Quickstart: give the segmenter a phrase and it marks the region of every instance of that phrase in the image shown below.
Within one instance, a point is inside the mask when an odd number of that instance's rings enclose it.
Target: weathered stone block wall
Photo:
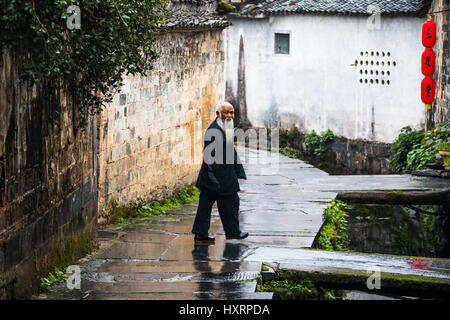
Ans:
[[[121,92],[116,95],[113,101],[104,111],[99,122],[99,206],[102,211],[113,198],[123,205],[140,201],[159,199],[170,196],[180,187],[195,181],[202,158],[202,135],[215,116],[215,106],[224,96],[224,59],[222,30],[216,30],[189,32],[170,32],[162,34],[157,44],[157,50],[160,56],[155,64],[154,70],[145,77],[135,76],[127,78]]]
[[[387,143],[364,140],[353,140],[342,137],[336,137],[325,149],[322,161],[325,170],[331,174],[357,175],[372,174],[390,174],[394,173],[389,161],[391,154],[391,145]]]
[[[83,129],[77,129],[77,121],[74,117],[77,112],[62,91],[51,95],[43,95],[44,82],[31,86],[18,79],[17,67],[21,62],[10,52],[4,52],[1,66],[0,99],[0,299],[22,298],[38,291],[39,276],[46,276],[55,265],[71,262],[76,257],[75,246],[79,253],[84,250],[78,240],[81,234],[87,247],[95,238],[96,231],[97,199],[94,161],[95,123],[90,123]],[[64,245],[70,240],[72,247]],[[60,113],[54,114],[58,108]]]
[[[447,0],[433,0],[429,10],[431,17],[437,24],[437,42],[434,48],[436,55],[436,71],[434,75],[434,78],[436,82],[436,99],[432,107],[433,115],[433,121],[435,125],[450,120],[450,47],[449,43],[450,25],[450,2]]]
[[[329,173],[335,175],[354,175],[377,174],[392,174],[394,171],[390,164],[389,159],[392,153],[390,144],[359,139],[348,139],[344,137],[335,136],[333,140],[328,142],[323,142],[317,145],[307,147],[305,143],[306,133],[299,132],[297,136],[293,138],[288,138],[287,141],[280,139],[280,147],[290,147],[299,151],[301,158]],[[317,148],[321,149],[321,155],[317,155],[313,150]]]

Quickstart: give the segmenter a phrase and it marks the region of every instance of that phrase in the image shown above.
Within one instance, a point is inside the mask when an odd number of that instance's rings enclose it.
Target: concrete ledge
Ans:
[[[350,289],[370,291],[367,285],[370,276],[380,276],[380,290],[370,290],[376,293],[390,293],[413,296],[445,298],[450,297],[450,259],[438,259],[371,254],[366,254],[343,252],[333,252],[320,250],[259,247],[244,260],[251,261],[271,262],[277,264],[276,273],[283,278],[300,281],[309,280],[325,287],[344,289]]]

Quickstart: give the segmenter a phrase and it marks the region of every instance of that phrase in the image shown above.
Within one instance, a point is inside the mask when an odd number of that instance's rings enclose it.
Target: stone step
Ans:
[[[292,278],[312,281],[327,286],[359,290],[369,290],[367,283],[370,276],[380,278],[380,289],[377,293],[394,293],[404,295],[438,297],[450,297],[450,259],[439,259],[415,257],[407,257],[378,254],[367,254],[344,252],[333,252],[320,250],[261,247],[254,250],[244,261],[251,261],[270,262],[277,265],[277,270],[285,272]]]

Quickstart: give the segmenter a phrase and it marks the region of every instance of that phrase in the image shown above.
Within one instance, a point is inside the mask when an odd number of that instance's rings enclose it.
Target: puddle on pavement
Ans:
[[[348,247],[350,251],[423,257],[445,258],[449,258],[449,238],[448,231],[450,226],[448,217],[424,213],[423,211],[436,214],[442,214],[442,207],[432,206],[373,205],[349,204],[348,231],[349,240]]]

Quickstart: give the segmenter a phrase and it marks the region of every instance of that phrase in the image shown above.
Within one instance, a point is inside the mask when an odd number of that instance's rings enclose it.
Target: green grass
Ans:
[[[59,268],[55,267],[53,272],[50,272],[48,276],[46,277],[41,277],[40,280],[40,292],[49,292],[52,287],[59,283],[64,282],[67,280],[67,272],[66,274],[67,267],[60,270]]]
[[[263,282],[262,275],[258,277],[256,292],[274,292],[274,299],[305,300],[342,300],[345,296],[345,292],[341,290],[325,289],[316,285],[310,281],[297,281],[286,279],[279,275],[278,274],[275,280]]]
[[[110,209],[107,218],[108,224],[117,224],[122,223],[129,219],[147,217],[152,217],[164,214],[168,211],[180,207],[181,205],[193,202],[198,201],[200,192],[195,186],[187,186],[176,193],[173,197],[165,199],[161,201],[153,201],[148,203],[144,203],[122,206],[118,204],[116,200],[112,200],[110,203]]]

